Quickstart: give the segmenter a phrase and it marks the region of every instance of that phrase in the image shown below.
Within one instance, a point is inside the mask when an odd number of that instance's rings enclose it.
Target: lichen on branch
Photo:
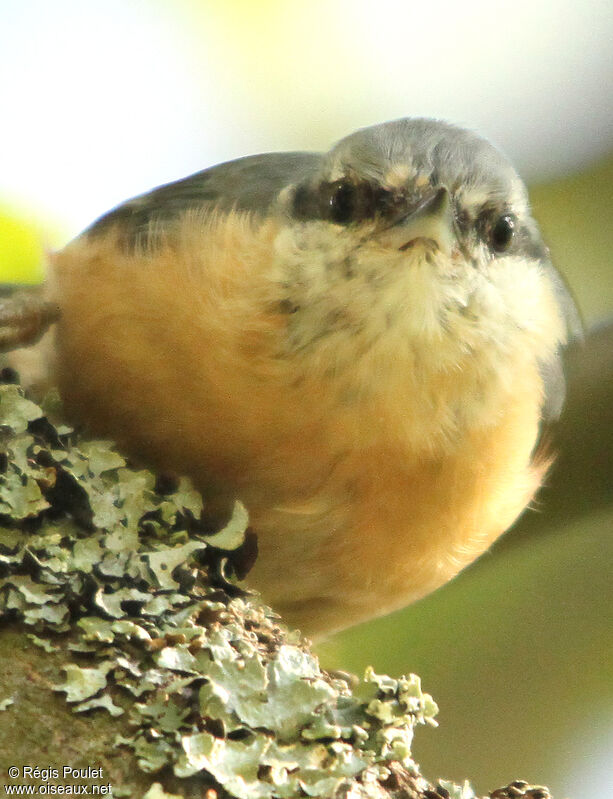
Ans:
[[[241,503],[221,531],[212,529],[200,496],[186,480],[159,476],[131,466],[109,441],[87,440],[63,422],[57,398],[49,397],[41,407],[27,399],[19,386],[7,381],[0,385],[0,618],[15,626],[49,658],[55,657],[61,672],[49,687],[81,718],[111,718],[115,729],[112,754],[134,763],[140,780],[150,775],[149,799],[163,799],[172,788],[183,796],[204,795],[207,791],[243,799],[298,797],[396,797],[469,799],[475,795],[470,787],[441,782],[434,788],[421,776],[410,755],[415,727],[434,722],[437,707],[414,674],[396,680],[367,670],[362,680],[322,671],[301,634],[285,629],[276,615],[239,584],[256,556],[256,541]],[[495,796],[547,798],[547,791],[518,782]],[[0,676],[0,712],[20,713],[19,702],[4,693]],[[135,780],[113,785],[114,796],[143,793]]]

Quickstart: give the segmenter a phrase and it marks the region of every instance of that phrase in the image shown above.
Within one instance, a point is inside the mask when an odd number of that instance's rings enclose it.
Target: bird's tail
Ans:
[[[0,368],[14,370],[19,374],[22,384],[29,388],[35,395],[40,396],[53,384],[53,327],[60,315],[59,306],[49,298],[47,288],[45,284],[31,285],[0,283]]]

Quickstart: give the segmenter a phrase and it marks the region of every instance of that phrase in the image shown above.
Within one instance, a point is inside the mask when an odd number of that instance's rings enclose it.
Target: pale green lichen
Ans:
[[[397,680],[367,671],[360,684],[324,673],[298,634],[284,631],[271,611],[228,580],[228,574],[246,572],[254,552],[245,509],[239,503],[223,530],[210,534],[203,521],[202,499],[185,479],[161,487],[150,472],[131,468],[108,441],[81,441],[67,425],[53,426],[58,413],[57,401],[49,402],[49,419],[12,384],[0,387],[0,539],[0,616],[19,618],[34,631],[28,635],[37,646],[53,651],[49,635],[66,633],[64,681],[56,686],[76,713],[105,712],[118,719],[116,745],[131,751],[142,771],[153,774],[169,768],[180,778],[200,775],[238,799],[345,795],[374,796],[396,761],[405,764],[417,796],[429,788],[411,761],[411,741],[417,724],[434,723],[437,706],[414,675]],[[470,788],[444,784],[450,797],[470,799]],[[150,799],[173,799],[158,782],[145,794]]]
[[[150,788],[146,793],[142,799],[183,799],[180,795],[176,794],[172,794],[165,791],[160,783],[153,783]]]
[[[66,675],[66,680],[64,684],[55,686],[55,690],[65,692],[67,701],[72,703],[81,702],[98,693],[107,686],[107,675],[115,667],[112,661],[104,661],[96,667],[90,668],[82,668],[74,664],[67,664],[64,668]]]

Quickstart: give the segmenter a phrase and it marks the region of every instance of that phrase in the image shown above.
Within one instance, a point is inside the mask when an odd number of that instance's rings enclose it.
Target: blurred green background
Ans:
[[[511,7],[473,0],[460,4],[432,0],[425,5],[378,0],[321,2],[154,0],[148,1],[0,0],[0,281],[39,282],[45,250],[61,245],[98,215],[130,195],[220,161],[263,150],[322,149],[357,127],[407,115],[437,116],[480,130],[508,153],[530,185],[535,214],[551,246],[553,258],[568,280],[589,326],[613,315],[613,261],[611,254],[613,207],[613,7],[609,0],[588,0],[582,3],[517,0]],[[561,456],[536,507],[484,557],[450,584],[411,608],[336,636],[317,647],[325,666],[360,672],[367,665],[395,674],[416,671],[441,706],[439,729],[419,731],[414,752],[429,777],[470,778],[481,793],[519,777],[549,784],[557,797],[613,797],[613,483],[611,449],[613,382],[611,337],[606,337],[574,356],[569,411],[557,434]]]

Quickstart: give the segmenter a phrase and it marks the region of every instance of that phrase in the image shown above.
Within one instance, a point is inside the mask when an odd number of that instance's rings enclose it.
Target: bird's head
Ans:
[[[376,359],[401,359],[405,353],[417,368],[427,361],[427,372],[455,369],[469,357],[481,358],[483,371],[497,368],[514,351],[529,349],[541,363],[554,358],[575,308],[554,268],[529,207],[527,191],[516,171],[500,152],[481,137],[446,123],[427,119],[403,119],[361,130],[340,141],[323,159],[318,170],[281,192],[278,203],[283,223],[276,245],[278,270],[286,292],[285,306],[291,314],[292,346],[306,351],[332,347],[355,363],[356,351],[376,353]]]

